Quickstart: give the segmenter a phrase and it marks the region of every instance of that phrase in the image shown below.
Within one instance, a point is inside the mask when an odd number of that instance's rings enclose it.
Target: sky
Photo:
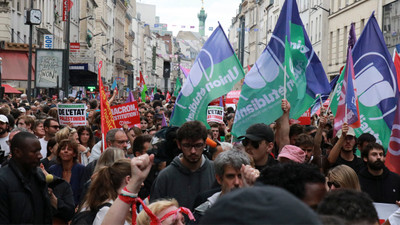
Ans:
[[[172,30],[175,37],[180,30],[193,31],[198,32],[199,22],[197,15],[201,11],[202,1],[200,0],[137,0],[137,2],[148,4],[156,5],[156,16],[160,16],[160,23],[164,23],[168,24],[168,30]],[[228,30],[231,24],[232,17],[236,16],[236,13],[242,0],[204,0],[204,7],[207,17],[205,24],[205,32],[208,37],[213,32],[209,31],[209,27],[213,27],[214,30],[218,25],[218,21],[220,22],[226,34],[228,35]],[[195,26],[195,29],[190,29],[190,26]],[[181,28],[181,26],[186,26],[186,28]]]

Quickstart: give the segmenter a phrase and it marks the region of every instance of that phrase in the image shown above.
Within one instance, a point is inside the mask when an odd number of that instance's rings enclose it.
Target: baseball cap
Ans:
[[[0,122],[6,123],[10,123],[9,122],[8,118],[4,115],[0,115]]]
[[[248,138],[249,139],[253,141],[257,141],[266,140],[270,142],[273,142],[274,140],[274,133],[272,129],[267,125],[262,123],[252,124],[246,131],[246,134],[242,136],[238,137],[238,139]]]
[[[23,113],[27,112],[25,111],[27,110],[23,107],[19,107],[18,110]]]
[[[318,218],[317,214],[310,208],[286,190],[277,187],[266,185],[258,186],[238,189],[223,195],[211,208],[206,211],[205,215],[201,219],[200,224],[322,224]]]
[[[347,133],[347,135],[349,135],[355,137],[356,136],[355,132],[353,128],[349,127],[349,129]],[[340,129],[337,133],[336,135],[339,139],[341,137],[342,133],[342,129]]]
[[[303,163],[305,160],[305,152],[300,148],[296,146],[292,145],[285,145],[281,150],[281,151],[278,156],[278,159],[282,157],[286,158],[297,163]]]

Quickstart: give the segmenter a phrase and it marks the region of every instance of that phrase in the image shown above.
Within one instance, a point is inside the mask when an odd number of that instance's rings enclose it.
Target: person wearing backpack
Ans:
[[[109,209],[114,201],[118,196],[123,188],[128,184],[131,176],[131,168],[129,159],[120,159],[110,166],[106,166],[100,169],[92,180],[92,182],[85,198],[79,213],[76,214],[72,220],[71,225],[78,224],[87,224],[100,225]],[[131,222],[131,215],[128,215],[125,222],[125,225],[129,225]]]

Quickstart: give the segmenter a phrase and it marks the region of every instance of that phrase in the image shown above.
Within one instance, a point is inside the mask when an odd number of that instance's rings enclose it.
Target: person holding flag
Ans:
[[[297,5],[295,0],[286,0],[283,6],[271,39],[266,48],[246,76],[242,88],[235,116],[235,121],[232,130],[232,134],[237,137],[242,136],[247,128],[253,124],[258,123],[263,123],[268,124],[272,123],[282,115],[281,109],[277,106],[283,99],[287,99],[291,105],[290,118],[298,119],[311,106],[317,94],[328,95],[331,91],[327,77],[320,61],[314,51],[308,37],[300,17]]]
[[[354,129],[360,126],[360,122],[357,95],[354,85],[355,76],[352,55],[352,48],[356,41],[354,22],[351,26],[349,35],[346,65],[342,72],[343,80],[343,84],[334,124],[334,129],[342,128],[337,134],[338,140],[327,158],[330,164],[334,166],[344,164],[352,168],[357,174],[364,166],[363,161],[354,154],[354,152],[356,145],[356,135]]]

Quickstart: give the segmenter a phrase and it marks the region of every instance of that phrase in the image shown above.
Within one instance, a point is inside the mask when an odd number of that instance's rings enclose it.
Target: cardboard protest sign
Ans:
[[[117,128],[122,128],[125,123],[129,126],[127,127],[132,127],[135,125],[140,124],[140,114],[139,114],[137,101],[132,101],[134,102],[131,102],[114,106],[111,107],[112,114]]]
[[[209,106],[207,110],[207,123],[213,122],[220,123],[218,124],[223,123],[224,113],[223,107],[219,106]]]
[[[74,126],[86,126],[86,108],[84,104],[58,104],[57,107],[59,121],[60,125],[66,125],[71,124]]]

